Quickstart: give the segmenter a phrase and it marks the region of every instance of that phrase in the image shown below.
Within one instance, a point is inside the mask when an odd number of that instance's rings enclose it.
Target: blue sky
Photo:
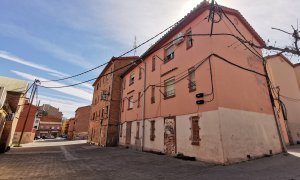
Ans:
[[[169,26],[181,18],[202,1],[192,0],[150,0],[146,1],[130,0],[123,1],[119,0],[74,0],[70,1],[64,0],[32,0],[28,1],[14,0],[0,0],[0,75],[21,79],[30,80],[37,78],[47,80],[79,73],[107,61],[113,56],[118,56],[133,47],[134,38],[136,35],[138,44]],[[265,40],[270,39],[273,44],[276,40],[278,45],[291,44],[289,37],[270,29],[274,27],[290,30],[291,24],[295,25],[299,15],[297,7],[300,7],[300,2],[296,0],[269,0],[259,1],[219,0],[219,4],[238,9]],[[91,82],[74,88],[54,90],[39,88],[39,97],[42,103],[49,103],[61,109],[66,117],[71,117],[78,106],[91,104],[92,92]],[[71,84],[83,80],[94,78],[100,73],[101,69],[92,72],[73,80],[61,81],[60,84],[54,83],[43,84],[50,86]],[[137,55],[143,53],[155,40],[137,50]]]

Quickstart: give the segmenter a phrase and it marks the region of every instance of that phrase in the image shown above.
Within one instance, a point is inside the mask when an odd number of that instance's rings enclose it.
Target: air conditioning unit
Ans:
[[[178,45],[184,41],[184,33],[180,32],[181,33],[177,34],[178,35],[173,38],[173,43],[176,45]]]
[[[4,87],[0,87],[0,109],[3,107],[6,99],[7,92]]]

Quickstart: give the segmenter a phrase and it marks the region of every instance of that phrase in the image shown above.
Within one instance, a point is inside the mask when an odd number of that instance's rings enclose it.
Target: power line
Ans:
[[[133,51],[134,51],[152,40],[156,38],[168,30],[177,25],[180,21],[179,21],[175,23],[162,31],[149,39],[145,41],[137,46],[136,46],[130,50],[124,53],[117,57],[118,58],[120,58]],[[68,79],[82,75],[92,71],[101,67],[108,64],[110,62],[106,62],[106,63],[100,65],[88,70],[78,74],[73,75],[68,77],[62,78],[52,80],[44,81],[40,81],[43,82],[51,82],[60,81]],[[77,83],[77,85],[79,84],[83,84],[81,83]],[[88,80],[90,81],[85,81],[88,82],[93,80]]]
[[[136,60],[135,60],[131,63],[117,69],[113,71],[98,77],[94,78],[88,80],[73,84],[69,85],[61,86],[47,86],[39,85],[40,87],[47,88],[63,88],[75,86],[92,81],[97,79],[97,78],[109,75],[113,73],[129,66],[133,65],[137,62],[143,59],[139,58]],[[172,40],[168,43],[167,43],[163,46],[161,46],[158,50],[163,48],[167,46],[171,43],[172,43],[180,38],[187,36],[210,36],[210,34],[192,34],[188,35],[185,35],[181,37],[178,37]],[[240,41],[242,40],[234,34],[224,33],[218,33],[216,34],[212,34],[212,36],[231,36],[235,38]],[[140,44],[137,48],[140,46],[141,46]]]

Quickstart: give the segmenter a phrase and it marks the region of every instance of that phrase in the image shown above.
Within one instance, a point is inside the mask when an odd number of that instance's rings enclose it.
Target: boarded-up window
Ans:
[[[151,121],[150,132],[150,140],[153,141],[155,140],[155,121],[153,120]]]
[[[140,122],[136,122],[136,139],[139,139],[139,132],[140,126]]]
[[[123,124],[120,124],[120,129],[119,136],[122,137]]]
[[[129,144],[130,144],[131,140],[131,122],[127,122],[126,125],[126,142],[124,143]]]
[[[200,132],[199,123],[199,116],[194,116],[192,117],[191,118],[191,132],[192,130],[191,135],[192,145],[199,145],[200,143],[200,139],[199,130]]]

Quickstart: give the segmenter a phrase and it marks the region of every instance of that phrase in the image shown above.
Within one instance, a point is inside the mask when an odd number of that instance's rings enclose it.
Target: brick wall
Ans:
[[[97,79],[94,84],[93,104],[92,104],[90,121],[89,134],[89,142],[94,144],[98,144],[104,146],[113,146],[117,145],[118,139],[118,129],[120,109],[120,103],[122,86],[122,82],[120,76],[126,69],[125,67],[124,69],[117,71],[112,75],[107,78],[103,77]],[[118,69],[130,63],[133,60],[138,58],[136,57],[126,57],[118,59],[114,58],[111,61],[101,74],[109,73],[111,70]],[[101,93],[104,91],[109,91],[110,89],[110,94],[106,100],[101,100]],[[109,112],[102,117],[102,110],[106,108],[107,105],[109,108]],[[102,142],[99,144],[100,140]]]
[[[76,111],[75,117],[74,134],[74,139],[87,139],[87,136],[89,128],[89,121],[91,110],[91,106],[85,106],[83,107],[79,107]]]

